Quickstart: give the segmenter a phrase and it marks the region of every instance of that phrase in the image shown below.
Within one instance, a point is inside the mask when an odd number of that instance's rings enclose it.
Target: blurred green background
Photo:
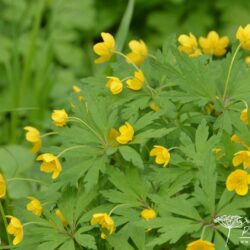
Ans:
[[[15,0],[0,0],[0,145],[19,144],[24,142],[24,135],[23,126],[30,125],[46,131],[50,123],[50,113],[53,108],[64,108],[73,84],[83,77],[95,74],[99,67],[93,64],[94,56],[92,49],[93,44],[100,40],[100,32],[105,31],[115,35],[119,28],[128,4],[128,0]],[[233,39],[236,30],[239,25],[244,25],[250,22],[250,1],[242,0],[205,0],[201,1],[193,0],[130,0],[129,14],[127,11],[127,26],[131,20],[129,31],[121,30],[127,42],[132,38],[143,39],[151,50],[158,49],[170,33],[178,34],[191,32],[197,36],[204,35],[211,30],[216,30],[221,35],[227,35]],[[130,21],[129,15],[133,15]],[[0,157],[4,153],[0,151]]]

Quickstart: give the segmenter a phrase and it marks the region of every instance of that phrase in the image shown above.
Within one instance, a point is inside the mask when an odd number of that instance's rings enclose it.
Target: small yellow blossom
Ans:
[[[75,85],[73,85],[72,89],[75,94],[76,92],[76,94],[81,92],[81,88],[79,86]]]
[[[13,216],[8,215],[5,217],[10,218],[10,222],[7,227],[7,230],[8,234],[14,235],[13,245],[16,245],[20,243],[23,239],[23,227],[19,219]]]
[[[226,47],[228,46],[229,42],[229,40],[227,36],[224,36],[220,38],[217,32],[213,31],[210,31],[205,39],[205,37],[200,37],[199,40],[199,44],[201,47],[204,53],[205,54],[209,54],[217,56],[223,56],[226,52]]]
[[[180,51],[185,53],[191,57],[196,57],[202,54],[199,48],[198,49],[198,45],[196,37],[191,33],[189,33],[189,36],[184,34],[183,34],[178,37],[178,41],[180,44],[180,46],[178,48]]]
[[[106,213],[97,213],[93,215],[90,223],[93,225],[99,224],[103,230],[102,230],[101,234],[101,238],[103,239],[107,238],[108,235],[112,234],[115,230],[115,224],[112,218]]]
[[[142,88],[144,84],[145,78],[144,80],[144,75],[142,71],[137,71],[135,72],[134,73],[134,78],[132,79],[130,79],[126,81],[127,85],[128,88],[134,90],[138,90],[142,89]]]
[[[248,50],[250,50],[250,24],[246,25],[244,28],[241,26],[239,27],[236,34],[236,38],[240,41],[241,45],[242,48]]]
[[[66,125],[68,119],[68,115],[64,109],[60,109],[62,110],[54,110],[52,113],[51,117],[54,122],[55,126],[60,127],[64,127],[62,126]]]
[[[114,128],[111,128],[108,135],[108,143],[112,145],[113,146],[117,146],[118,144],[117,140],[116,142],[116,137],[119,136],[119,132]]]
[[[150,156],[156,156],[155,161],[156,163],[161,165],[162,163],[164,168],[166,165],[167,167],[168,162],[169,164],[170,158],[170,154],[167,148],[163,147],[164,146],[155,145],[153,149],[150,152]]]
[[[27,131],[26,135],[26,139],[27,141],[32,143],[33,145],[32,149],[31,150],[33,154],[37,153],[40,149],[42,145],[41,136],[41,135],[38,129],[35,128],[30,126],[25,126],[27,127],[23,127],[25,128],[23,129]]]
[[[235,134],[233,134],[230,139],[232,143],[233,142],[239,144],[248,148],[248,146],[244,141],[240,139],[240,137]]]
[[[240,151],[234,154],[234,158],[233,158],[232,162],[235,167],[240,166],[238,165],[243,164],[243,167],[246,168],[250,168],[250,151],[246,150],[244,151]]]
[[[59,160],[58,157],[50,153],[46,153],[38,156],[37,159],[39,161],[43,161],[43,162],[40,167],[40,169],[42,172],[49,173],[53,173],[51,178],[54,179],[56,179],[59,175],[62,170],[62,168]]]
[[[246,56],[248,57],[245,57],[245,62],[249,68],[250,66],[250,56]]]
[[[103,42],[98,43],[94,45],[93,49],[96,54],[100,56],[100,57],[95,60],[95,63],[98,64],[103,63],[107,61],[112,57],[113,53],[115,50],[115,41],[114,37],[111,34],[103,32],[102,31],[101,35],[103,39]]]
[[[151,103],[150,103],[149,107],[154,111],[156,112],[160,110],[160,106],[153,102]]]
[[[6,194],[6,183],[4,178],[2,174],[0,174],[0,198],[4,198]]]
[[[122,125],[119,129],[120,135],[116,137],[116,140],[121,144],[126,144],[131,141],[133,140],[134,132],[134,130],[130,123],[126,122],[125,121],[125,125]]]
[[[249,124],[248,115],[248,109],[246,108],[242,110],[240,117],[240,118],[247,126]]]
[[[214,110],[215,106],[214,103],[211,102],[205,105],[205,111],[209,114],[211,114]]]
[[[145,220],[149,220],[155,218],[156,218],[156,213],[154,209],[150,208],[151,209],[145,209],[141,211],[141,218],[142,216]]]
[[[68,223],[66,219],[59,209],[58,208],[55,212],[56,216],[60,219],[64,226],[65,228],[68,224]]]
[[[215,248],[214,244],[208,241],[204,240],[197,240],[195,241],[194,241],[188,244],[186,250],[215,250]]]
[[[108,79],[108,83],[107,81],[106,87],[110,89],[111,93],[114,95],[116,95],[122,92],[123,88],[123,85],[121,81],[118,77],[107,77]]]
[[[212,153],[213,152],[217,154],[223,150],[219,147],[216,147],[212,149]]]
[[[129,42],[129,47],[131,50],[131,52],[127,54],[127,63],[133,63],[138,66],[140,66],[147,57],[148,55],[148,50],[146,45],[142,40],[136,41],[138,40],[133,40]]]
[[[238,169],[238,170],[233,171],[227,178],[226,183],[226,187],[228,191],[232,191],[235,190],[235,192],[239,195],[243,196],[247,194],[248,192],[248,186],[250,183],[250,176],[247,171]]]
[[[29,196],[30,197],[26,197],[31,201],[26,205],[27,210],[30,211],[37,216],[41,216],[42,212],[42,207],[41,202],[37,199],[33,197]]]

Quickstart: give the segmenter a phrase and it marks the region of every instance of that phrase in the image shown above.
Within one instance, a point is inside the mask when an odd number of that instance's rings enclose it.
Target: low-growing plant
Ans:
[[[37,173],[37,178],[26,180],[36,183],[27,201],[19,200],[10,205],[8,194],[8,182],[15,181],[2,174],[0,180],[1,212],[6,233],[1,239],[7,246],[1,249],[56,249],[63,250],[86,249],[148,249],[197,250],[244,249],[244,245],[241,241],[242,227],[247,224],[250,204],[248,190],[250,182],[250,139],[248,106],[250,98],[250,67],[245,61],[245,50],[250,50],[250,24],[244,28],[240,27],[236,34],[237,41],[232,46],[232,51],[228,52],[229,39],[218,35],[215,31],[210,32],[207,37],[196,38],[192,33],[169,38],[163,45],[163,49],[151,54],[143,40],[133,40],[129,42],[130,51],[126,53],[117,50],[115,40],[110,33],[102,33],[103,42],[97,43],[93,49],[99,57],[94,61],[98,64],[108,62],[99,74],[81,80],[73,89],[70,98],[70,107],[55,109],[51,115],[54,125],[53,132],[44,135],[36,128],[29,126],[25,127],[27,141],[31,142],[33,154],[38,152],[36,169],[40,166],[41,173]],[[50,135],[54,140],[43,139]],[[13,243],[9,235],[14,235]],[[177,39],[179,43],[178,49],[176,43]]]

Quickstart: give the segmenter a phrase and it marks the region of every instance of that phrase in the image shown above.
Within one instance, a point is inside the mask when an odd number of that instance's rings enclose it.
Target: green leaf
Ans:
[[[144,165],[141,157],[137,151],[131,147],[127,146],[120,146],[119,149],[119,151],[124,159],[125,160],[131,162],[135,166],[142,169],[144,168]]]
[[[128,34],[129,30],[130,23],[132,19],[133,13],[134,8],[135,0],[129,0],[127,6],[127,7],[124,14],[118,30],[116,36],[116,38],[117,50],[120,51],[123,49],[126,38]]]
[[[86,234],[81,234],[79,230],[74,236],[76,241],[82,246],[87,248],[90,249],[97,249],[97,248],[96,244],[95,239],[92,235]]]
[[[68,240],[58,249],[61,250],[75,250],[75,245],[73,240]]]

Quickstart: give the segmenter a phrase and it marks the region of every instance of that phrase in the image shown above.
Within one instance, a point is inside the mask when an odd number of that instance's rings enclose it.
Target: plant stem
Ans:
[[[89,125],[84,121],[77,117],[68,117],[69,122],[70,120],[73,121],[75,120],[78,121],[87,127],[100,141],[104,146],[106,144],[102,137]]]
[[[77,148],[88,147],[87,145],[75,145],[77,146],[73,146],[65,149],[57,155],[58,158],[62,156],[62,155],[68,151],[70,151]]]
[[[10,236],[7,231],[7,226],[8,226],[4,210],[2,204],[1,200],[0,202],[0,210],[1,214],[4,224],[7,237],[8,243],[10,246],[12,243],[10,237]]]
[[[119,51],[114,51],[112,52],[121,56],[127,61],[129,61],[129,59],[126,55]],[[135,64],[131,62],[128,64],[131,64],[137,71],[141,71],[139,67]]]
[[[111,215],[117,208],[128,205],[130,204],[120,204],[111,209],[110,213],[109,211],[109,216],[111,216]]]
[[[234,53],[229,67],[228,74],[226,79],[224,91],[222,101],[223,105],[224,104],[228,88],[229,81],[231,74],[232,68],[237,54],[241,46],[241,44],[239,44]]]
[[[52,135],[60,134],[57,132],[49,132],[44,134],[43,134],[40,136],[41,138],[46,137]]]
[[[8,181],[6,182],[12,181],[16,181],[20,180],[23,181],[36,182],[41,184],[44,185],[48,186],[48,184],[44,182],[37,180],[29,178],[24,178],[19,177],[15,178],[11,178],[5,181]]]

